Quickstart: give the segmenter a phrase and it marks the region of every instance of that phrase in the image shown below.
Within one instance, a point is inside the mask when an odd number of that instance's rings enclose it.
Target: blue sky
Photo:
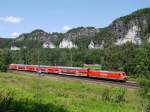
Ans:
[[[27,32],[30,32],[35,29],[42,29],[48,32],[64,32],[69,29],[75,27],[83,26],[87,26],[104,27],[110,24],[115,19],[121,16],[127,15],[128,14],[138,9],[149,7],[150,7],[150,0],[0,0],[0,37],[4,37],[6,38],[11,37],[15,37],[19,34]]]

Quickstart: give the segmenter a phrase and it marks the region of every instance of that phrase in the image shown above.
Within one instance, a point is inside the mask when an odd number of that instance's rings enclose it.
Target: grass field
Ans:
[[[24,75],[12,73],[0,73],[0,112],[141,112],[142,110],[142,104],[141,106],[142,99],[138,94],[138,90],[129,90],[127,89],[108,86],[86,82],[82,82],[77,80],[70,79],[54,78],[49,78],[45,77],[28,75]]]

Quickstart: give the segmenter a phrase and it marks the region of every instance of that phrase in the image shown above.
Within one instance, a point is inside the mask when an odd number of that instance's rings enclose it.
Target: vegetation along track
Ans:
[[[97,83],[101,84],[114,86],[123,87],[130,89],[136,89],[140,88],[140,87],[137,82],[132,81],[128,81],[124,82],[111,80],[102,79],[94,78],[84,77],[80,77],[68,75],[51,74],[41,73],[40,74],[36,72],[19,71],[13,70],[9,70],[9,71],[14,73],[25,74],[30,73],[28,74],[35,75],[44,76],[50,78],[68,78],[73,79],[86,81],[92,83]]]

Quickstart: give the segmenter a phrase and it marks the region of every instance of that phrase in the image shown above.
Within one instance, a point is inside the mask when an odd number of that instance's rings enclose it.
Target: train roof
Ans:
[[[73,67],[61,66],[57,66],[58,68],[71,69],[83,69],[80,67]]]
[[[21,66],[25,66],[25,64],[15,64]]]
[[[13,65],[26,66],[34,66],[39,67],[37,66],[44,67],[53,67],[67,69],[87,69],[85,68],[78,67],[74,67],[62,66],[54,66],[40,65],[33,65],[19,64],[15,64]],[[94,70],[96,71],[108,73],[126,73],[122,71],[113,71],[99,70]]]
[[[97,71],[110,73],[121,73],[119,72],[123,73],[123,71],[112,71],[100,70],[95,70]]]
[[[14,65],[25,66],[38,66],[36,65],[32,65],[20,64],[16,64]]]

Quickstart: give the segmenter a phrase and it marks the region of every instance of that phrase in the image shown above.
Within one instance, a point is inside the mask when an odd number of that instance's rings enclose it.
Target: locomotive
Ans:
[[[111,80],[120,81],[126,82],[127,80],[127,76],[125,72],[119,71],[118,72],[112,71],[95,70],[86,68],[77,67],[73,67],[57,66],[53,66],[37,65],[33,65],[17,64],[10,64],[9,67],[10,70],[28,71],[33,72],[37,72],[53,74],[66,75],[74,76],[85,77],[94,78],[107,79]]]

